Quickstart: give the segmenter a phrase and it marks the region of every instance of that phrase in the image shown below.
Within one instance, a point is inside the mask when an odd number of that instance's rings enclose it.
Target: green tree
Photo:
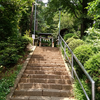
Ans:
[[[17,37],[19,33],[19,23],[22,17],[22,12],[23,12],[27,13],[25,12],[30,8],[27,8],[33,4],[31,3],[35,0],[0,0],[0,42],[1,40],[5,40],[9,37],[13,37],[11,36]]]
[[[90,20],[87,16],[87,9],[84,8],[87,7],[87,3],[91,1],[94,1],[92,0],[63,0],[65,1],[61,0],[60,1],[58,0],[51,0],[51,2],[49,2],[49,6],[48,7],[46,15],[47,14],[48,14],[49,19],[53,19],[50,17],[54,17],[55,11],[56,13],[61,6],[63,12],[65,9],[66,11],[71,13],[74,17],[75,18],[78,20],[79,24],[80,26],[81,24],[81,37],[84,37],[82,36],[86,34],[83,32],[87,29],[86,28],[92,24],[89,23],[92,23],[91,18]]]
[[[89,2],[87,7],[86,8],[88,9],[88,13],[89,17],[91,17],[94,21],[95,22],[94,25],[95,28],[100,28],[100,1],[98,0],[96,0],[92,2]]]

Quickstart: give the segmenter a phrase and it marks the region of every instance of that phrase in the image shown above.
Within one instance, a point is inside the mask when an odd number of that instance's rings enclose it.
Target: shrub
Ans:
[[[18,59],[22,56],[19,55],[23,55],[22,54],[25,50],[25,49],[28,44],[33,42],[31,37],[29,37],[26,35],[22,37],[20,36],[17,38],[7,38],[9,39],[5,42],[2,41],[0,44],[0,65],[7,67],[13,66],[12,65],[17,63]]]
[[[76,39],[80,38],[75,34],[73,33],[67,33],[69,34],[65,34],[64,39],[65,41],[72,37]]]
[[[28,43],[26,44],[31,43],[32,45],[33,41],[32,37],[27,36],[29,35],[24,35],[22,38],[24,42]]]
[[[83,66],[84,64],[94,53],[93,49],[92,51],[92,46],[90,45],[85,45],[87,44],[83,45],[82,45],[76,48],[75,47],[74,53],[79,60],[82,64]],[[74,62],[75,68],[78,74],[82,76],[83,71],[81,69],[77,64],[74,60]]]
[[[8,66],[16,63],[17,63],[18,60],[20,56],[17,54],[18,52],[16,48],[14,48],[10,47],[12,48],[7,48],[1,51],[0,52],[0,65],[2,65],[8,67],[10,67]]]
[[[9,73],[9,76],[7,76],[8,74],[4,73],[7,75],[5,77],[0,80],[0,100],[6,100],[6,96],[10,93],[10,87],[14,86],[14,83],[17,76],[22,67],[22,65],[17,65],[17,66],[16,70],[12,73],[12,72],[13,71],[9,70],[6,72]]]
[[[84,66],[87,71],[93,79],[95,81],[96,85],[96,100],[100,100],[100,94],[99,96],[100,92],[100,52],[90,58],[89,60],[85,62]]]
[[[7,42],[1,41],[0,46],[0,51],[3,50],[9,46],[11,46],[11,44]]]
[[[64,35],[64,39],[65,41],[69,38],[70,38],[75,34],[71,33],[66,34]]]
[[[79,59],[82,64],[84,64],[86,60],[87,61],[93,54],[95,52],[91,49],[94,48],[90,45],[84,44],[85,45],[81,45],[76,48],[75,47],[74,53],[78,59]]]
[[[82,89],[82,87],[81,87],[79,82],[77,81],[79,80],[75,80],[74,85],[74,89],[73,87],[74,93],[76,100],[87,100],[87,99]],[[86,78],[84,77],[85,78],[81,79],[80,80],[86,92],[90,98],[90,100],[91,100],[91,88],[90,84],[85,82]]]
[[[96,45],[98,46],[93,46],[93,50],[95,54],[100,52],[100,45]]]
[[[68,44],[70,48],[72,51],[77,47],[85,43],[83,42],[85,41],[83,41],[79,39],[75,39],[73,40]]]
[[[68,44],[73,40],[75,39],[72,37],[67,40],[66,41],[67,45]]]

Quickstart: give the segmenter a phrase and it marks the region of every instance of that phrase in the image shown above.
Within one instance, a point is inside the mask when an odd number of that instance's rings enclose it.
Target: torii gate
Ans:
[[[46,39],[44,40],[48,39],[48,40],[52,39],[52,47],[54,47],[54,40],[52,34],[53,33],[39,33],[39,45],[40,47],[42,43],[41,42],[42,39]],[[43,37],[44,36],[46,37]],[[51,37],[48,37],[49,36]]]

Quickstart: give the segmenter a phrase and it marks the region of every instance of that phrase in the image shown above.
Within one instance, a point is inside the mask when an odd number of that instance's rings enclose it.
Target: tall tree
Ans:
[[[32,5],[32,9],[30,19],[30,30],[32,33],[32,28],[33,16],[34,6],[34,2]]]
[[[94,27],[96,28],[100,28],[100,0],[96,0],[92,2],[89,2],[87,7],[88,11],[89,18],[90,16],[94,21]]]
[[[3,5],[1,6],[0,7],[0,41],[3,40],[5,40],[9,37],[17,37],[19,33],[19,30],[22,25],[20,27],[19,22],[20,24],[21,20],[25,20],[23,16],[23,13],[27,13],[27,12],[30,8],[28,7],[32,6],[32,2],[35,0],[0,0],[0,5]],[[24,21],[23,22],[24,24]]]
[[[90,20],[87,16],[87,9],[86,9],[88,2],[92,1],[94,0],[51,0],[51,2],[49,2],[48,11],[50,17],[52,13],[53,16],[55,11],[56,11],[56,13],[61,6],[62,10],[65,10],[69,12],[74,16],[75,16],[76,19],[78,19],[81,26],[81,37],[84,37],[82,36],[86,34],[84,32],[87,27],[88,29],[88,23],[92,23],[91,18]]]

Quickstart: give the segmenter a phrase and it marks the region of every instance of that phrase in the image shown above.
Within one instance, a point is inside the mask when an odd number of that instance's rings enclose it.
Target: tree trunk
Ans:
[[[86,18],[84,18],[84,15],[87,15],[87,10],[84,8],[88,5],[87,4],[86,0],[83,0],[82,5],[82,14],[83,14],[81,26],[81,38],[85,35],[84,32],[85,31],[87,22],[85,23]]]
[[[82,22],[81,27],[81,39],[84,35],[84,22]]]
[[[30,30],[32,34],[32,28],[33,16],[34,6],[34,2],[32,5],[32,10],[30,18]]]

